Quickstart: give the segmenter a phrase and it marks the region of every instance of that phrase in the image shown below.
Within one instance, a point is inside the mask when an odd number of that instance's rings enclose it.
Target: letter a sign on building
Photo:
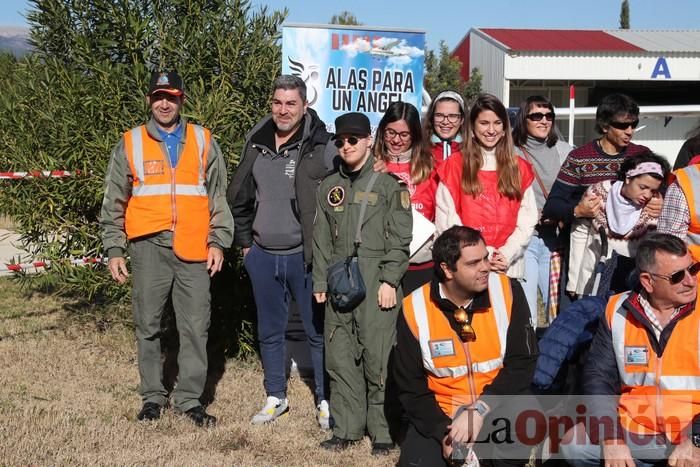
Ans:
[[[665,57],[659,57],[656,63],[652,72],[651,78],[654,79],[661,77],[668,79],[671,79],[671,75],[669,67]]]
[[[367,115],[374,131],[385,111],[392,102],[401,101],[408,102],[420,109],[422,103],[425,45],[425,32],[331,25],[283,25],[282,72],[298,76],[306,82],[308,105],[315,109],[319,116],[326,124],[329,131],[334,132],[334,118],[348,112],[360,112]]]

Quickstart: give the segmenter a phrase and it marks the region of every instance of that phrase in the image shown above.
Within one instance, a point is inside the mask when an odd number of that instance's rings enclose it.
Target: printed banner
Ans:
[[[307,98],[310,106],[315,109],[327,126],[329,132],[334,132],[334,118],[348,112],[362,112],[368,116],[374,131],[386,109],[394,101],[404,101],[413,104],[420,110],[422,102],[425,44],[425,32],[367,29],[361,27],[286,25],[283,28],[282,73],[300,76],[307,84]]]

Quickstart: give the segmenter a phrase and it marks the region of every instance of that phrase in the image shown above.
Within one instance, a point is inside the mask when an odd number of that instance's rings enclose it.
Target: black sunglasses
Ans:
[[[532,121],[540,121],[544,118],[548,121],[553,121],[555,117],[555,116],[554,112],[549,112],[545,113],[539,112],[536,112],[529,114],[525,117]]]
[[[335,147],[339,149],[343,147],[344,146],[346,141],[352,146],[356,145],[359,141],[358,137],[353,136],[351,136],[347,138],[336,138],[335,142],[334,143]]]
[[[630,127],[634,129],[638,126],[639,122],[639,119],[635,119],[635,120],[630,122],[610,121],[609,125],[619,130],[625,130]]]
[[[687,268],[677,271],[670,275],[665,275],[654,273],[647,271],[650,275],[662,278],[663,279],[668,280],[671,285],[676,285],[683,281],[684,277],[685,279],[686,270],[691,277],[695,277],[700,271],[700,262],[696,262]]]
[[[472,342],[476,340],[476,334],[473,328],[470,323],[471,319],[463,308],[459,308],[454,311],[454,317],[457,322],[461,327],[458,334],[459,334],[460,340],[464,343],[468,342]]]

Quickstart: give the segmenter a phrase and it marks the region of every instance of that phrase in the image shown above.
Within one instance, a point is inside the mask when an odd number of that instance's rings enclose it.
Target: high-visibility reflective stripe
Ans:
[[[143,183],[145,175],[145,172],[143,164],[143,147],[142,132],[141,127],[138,127],[130,130],[132,141],[133,160],[134,166],[139,183]]]
[[[625,333],[627,310],[622,305],[631,292],[627,292],[613,297],[616,301],[612,306],[614,311],[612,317],[610,325],[614,352],[617,363],[618,370],[622,383],[628,386],[650,385],[654,385],[654,377],[651,373],[651,381],[644,377],[645,373],[627,373],[625,370]],[[645,381],[650,381],[644,384],[639,384]]]
[[[691,232],[692,231],[688,231],[687,233],[687,237],[690,241],[691,246],[692,245],[700,245],[700,234]]]
[[[432,358],[429,344],[430,336],[430,330],[428,322],[427,310],[425,305],[425,301],[423,293],[415,293],[410,296],[413,303],[414,315],[416,322],[423,361],[424,368],[435,375],[441,377],[454,377],[466,375],[469,369],[466,365],[454,367],[448,367],[436,368]]]
[[[627,386],[642,387],[646,386],[651,387],[656,386],[656,375],[652,372],[629,372],[625,371],[625,333],[627,310],[622,307],[622,303],[628,298],[629,292],[617,297],[617,302],[613,304],[615,311],[612,317],[611,329],[614,351],[622,383]],[[700,390],[700,377],[696,376],[675,376],[663,375],[659,377],[659,388],[663,390],[677,390],[681,391],[686,390],[696,391]]]
[[[433,369],[425,368],[436,376],[443,377],[458,377],[466,375],[468,372],[468,366],[456,366],[458,367],[453,367],[431,368]]]
[[[496,320],[500,343],[500,357],[482,362],[476,362],[472,364],[472,371],[476,373],[487,373],[502,367],[505,353],[508,325],[505,297],[500,277],[496,274],[489,274],[489,290],[492,309]],[[467,374],[468,366],[444,367],[436,368],[431,355],[429,340],[431,335],[428,320],[427,311],[423,294],[413,294],[411,298],[413,303],[414,315],[416,322],[424,367],[428,371],[439,377],[460,376]]]
[[[204,128],[198,125],[193,125],[196,140],[198,148],[198,159],[199,163],[198,178],[198,182],[201,186],[205,184],[205,169],[203,166],[203,156],[205,149],[206,140],[205,139],[205,133]]]
[[[633,387],[645,387],[643,386],[654,387],[656,384],[656,379],[654,373],[637,372],[631,372],[629,373],[625,373],[625,376],[621,375],[622,383],[623,385]]]
[[[147,196],[170,195],[171,193],[172,185],[168,184],[142,185],[135,186],[132,191],[132,196],[137,197]],[[191,185],[177,184],[175,187],[175,194],[181,196],[197,196],[206,197],[207,195],[206,188],[202,185]]]
[[[487,373],[493,371],[502,367],[503,365],[503,358],[496,358],[488,361],[473,363],[472,368],[473,372],[478,373]]]
[[[503,287],[500,276],[495,273],[490,273],[488,279],[489,283],[488,287],[491,306],[496,322],[499,336],[500,346],[500,360],[502,364],[504,358],[507,339],[507,333],[509,324]]]
[[[694,376],[660,376],[660,387],[664,390],[677,390],[681,391],[685,390],[692,391],[696,391],[700,390],[700,377]]]

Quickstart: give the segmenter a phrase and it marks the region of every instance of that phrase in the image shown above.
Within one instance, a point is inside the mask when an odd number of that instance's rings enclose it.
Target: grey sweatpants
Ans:
[[[167,400],[167,393],[163,385],[163,375],[161,359],[161,317],[168,298],[172,293],[172,298],[180,344],[178,357],[179,375],[172,397],[176,411],[183,412],[200,405],[199,398],[203,392],[207,373],[207,354],[206,349],[210,319],[210,281],[205,262],[184,262],[176,256],[171,248],[160,246],[147,240],[139,240],[131,243],[129,247],[132,273],[132,299],[133,313],[136,330],[138,361],[140,380],[140,392],[143,402],[154,402],[164,406]]]

